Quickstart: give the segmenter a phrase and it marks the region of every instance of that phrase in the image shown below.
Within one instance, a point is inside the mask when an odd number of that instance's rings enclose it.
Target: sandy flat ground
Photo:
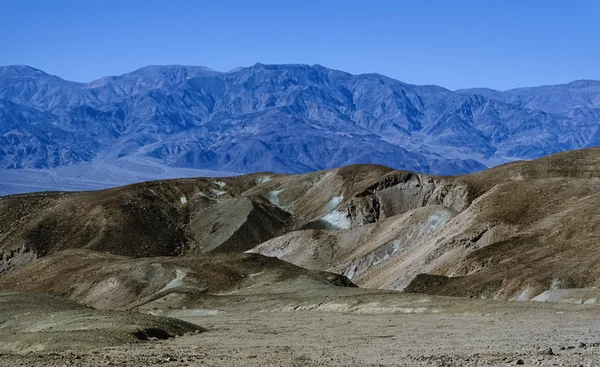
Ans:
[[[298,312],[232,313],[185,319],[208,328],[205,333],[123,347],[67,351],[56,353],[36,353],[25,355],[3,355],[0,359],[0,366],[100,366],[109,365],[132,366],[403,366],[473,366],[498,365],[600,366],[600,323],[597,311],[584,311],[568,312],[545,309],[534,312],[528,311],[503,313],[497,312],[488,315],[464,314],[397,314],[363,315],[332,312]],[[552,348],[553,355],[548,355],[547,348]]]

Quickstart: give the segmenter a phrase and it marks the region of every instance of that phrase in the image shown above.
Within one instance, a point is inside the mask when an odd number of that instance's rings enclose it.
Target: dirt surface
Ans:
[[[26,355],[3,355],[0,361],[1,366],[97,366],[114,365],[137,366],[411,366],[496,366],[518,365],[521,360],[525,365],[560,366],[597,366],[600,353],[600,324],[596,322],[598,314],[544,312],[482,315],[408,314],[376,315],[360,315],[323,312],[295,312],[291,313],[238,313],[188,319],[207,326],[208,332],[167,340],[122,347],[52,353],[33,353]]]
[[[88,349],[100,346],[104,347],[117,345],[137,343],[150,339],[162,339],[203,331],[202,327],[174,319],[152,316],[134,312],[112,311],[99,311],[61,298],[31,294],[0,292],[0,353],[16,352],[23,353],[41,351],[57,351],[72,348]]]

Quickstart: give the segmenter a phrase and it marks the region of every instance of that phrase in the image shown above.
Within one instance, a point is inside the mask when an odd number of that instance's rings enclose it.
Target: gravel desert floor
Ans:
[[[1,356],[0,365],[5,366],[205,366],[477,366],[500,365],[585,366],[600,366],[600,324],[596,307],[555,307],[515,309],[509,305],[504,313],[500,304],[493,312],[485,314],[470,312],[455,314],[383,314],[371,315],[316,311],[290,312],[229,312],[210,316],[186,318],[186,320],[205,327],[207,332],[160,341],[151,341],[120,347],[66,350],[59,352],[39,352],[24,354],[6,354]]]

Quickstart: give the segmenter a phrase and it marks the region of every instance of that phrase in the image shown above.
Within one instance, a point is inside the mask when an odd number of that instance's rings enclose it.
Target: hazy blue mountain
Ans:
[[[51,168],[87,162],[110,162],[121,159],[148,159],[167,166],[243,173],[261,171],[296,173],[357,163],[376,163],[393,167],[440,174],[455,174],[476,171],[489,166],[516,159],[531,159],[559,151],[600,144],[600,81],[582,81],[560,85],[497,91],[483,88],[453,91],[437,86],[410,85],[378,74],[354,75],[316,65],[269,65],[257,64],[223,73],[202,67],[184,66],[149,66],[124,75],[107,77],[88,83],[70,82],[27,66],[0,67],[0,168]]]

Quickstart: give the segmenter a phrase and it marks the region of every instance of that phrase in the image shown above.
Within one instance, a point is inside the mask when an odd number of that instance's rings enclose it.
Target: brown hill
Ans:
[[[334,227],[331,223],[321,219],[349,201],[392,170],[378,166],[356,166],[295,176],[260,174],[218,179],[189,179],[157,181],[92,192],[66,193],[38,193],[0,197],[0,274],[37,258],[66,249],[82,248],[132,257],[173,256],[211,252],[239,252],[247,250],[269,239],[307,225]]]
[[[534,161],[511,163],[476,174],[454,177],[436,177],[370,165],[352,166],[300,175],[276,175],[266,173],[219,179],[192,179],[159,181],[94,192],[27,194],[0,198],[0,273],[10,273],[35,259],[67,249],[86,249],[134,258],[161,256],[192,256],[210,252],[239,252],[247,250],[279,258],[310,269],[338,272],[349,277],[359,286],[486,298],[528,299],[552,288],[589,288],[597,285],[600,280],[598,241],[600,217],[596,213],[600,196],[600,148],[594,148],[557,154]]]
[[[241,294],[257,289],[264,294],[294,292],[338,286],[354,286],[345,277],[330,273],[307,270],[286,262],[256,254],[228,253],[197,255],[182,257],[160,257],[135,259],[85,250],[65,250],[33,262],[0,277],[0,289],[40,293],[62,296],[98,309],[134,309],[160,300],[163,308],[180,307],[205,296],[234,293]]]
[[[314,230],[292,232],[259,245],[253,251],[280,258],[309,268],[326,269],[342,273],[362,287],[394,289],[445,295],[508,299],[529,299],[549,289],[596,287],[600,282],[600,217],[595,209],[600,202],[600,148],[567,152],[528,162],[515,162],[476,174],[452,178],[434,178],[415,174],[391,172],[386,176],[395,178],[389,186],[379,181],[368,195],[377,211],[376,223],[338,231]],[[362,211],[354,200],[341,209],[354,226],[353,213]],[[397,177],[411,177],[405,181]]]
[[[235,178],[213,179],[191,179],[150,182],[101,191],[74,193],[41,193],[0,197],[0,273],[38,258],[68,248],[83,248],[133,257],[164,256],[177,256],[189,253],[201,253],[212,250],[237,250],[242,242],[242,249],[248,249],[264,240],[283,233],[289,225],[289,215],[267,203],[258,203],[240,196],[242,192],[256,184],[256,180],[251,175]]]

